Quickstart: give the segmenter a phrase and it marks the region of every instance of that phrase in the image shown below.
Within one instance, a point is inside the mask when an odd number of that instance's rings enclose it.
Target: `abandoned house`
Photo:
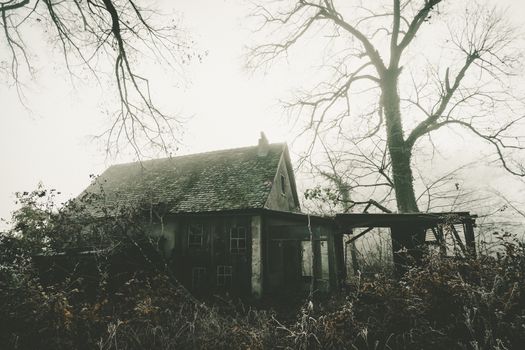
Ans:
[[[394,239],[392,246],[395,251],[407,246],[406,231],[433,232],[437,243],[444,242],[443,222],[451,225],[458,236],[458,224],[464,229],[466,250],[473,246],[473,219],[468,213],[440,214],[341,214],[334,217],[325,217],[301,213],[294,173],[286,144],[269,144],[263,133],[256,146],[110,166],[86,191],[99,191],[103,189],[106,204],[115,206],[133,204],[139,201],[149,204],[153,208],[163,208],[162,213],[156,213],[149,227],[150,234],[163,239],[162,249],[172,265],[178,279],[194,292],[211,293],[225,291],[235,295],[259,297],[266,295],[305,292],[314,282],[317,290],[328,291],[338,288],[347,275],[350,243],[378,227],[390,228]],[[394,253],[393,262],[403,262],[403,256]]]

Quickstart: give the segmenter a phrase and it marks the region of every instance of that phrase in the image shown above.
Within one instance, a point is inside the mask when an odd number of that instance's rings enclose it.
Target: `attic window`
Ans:
[[[190,224],[188,228],[188,246],[191,247],[202,247],[204,239],[204,232],[203,225],[201,224]]]
[[[231,286],[232,276],[232,266],[221,265],[217,265],[217,286],[227,287]]]
[[[231,227],[230,230],[230,252],[234,254],[237,254],[244,253],[246,249],[246,228],[242,226],[238,226],[240,227]]]
[[[286,194],[286,179],[284,175],[282,174],[281,173],[280,180],[281,192],[282,194]]]

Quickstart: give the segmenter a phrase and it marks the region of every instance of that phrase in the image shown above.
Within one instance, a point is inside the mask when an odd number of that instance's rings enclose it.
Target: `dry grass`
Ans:
[[[63,280],[43,285],[28,256],[26,246],[15,238],[0,235],[0,349],[174,349],[270,349],[277,348],[302,349],[519,349],[525,342],[525,248],[522,242],[504,236],[500,241],[501,250],[497,257],[483,256],[475,260],[447,259],[430,256],[425,266],[411,269],[401,280],[394,280],[381,273],[369,278],[363,277],[345,291],[322,300],[305,300],[292,316],[283,314],[278,308],[249,307],[239,302],[203,303],[192,297],[165,271],[150,269],[119,274],[117,279],[100,258],[96,278],[88,278],[74,272]]]

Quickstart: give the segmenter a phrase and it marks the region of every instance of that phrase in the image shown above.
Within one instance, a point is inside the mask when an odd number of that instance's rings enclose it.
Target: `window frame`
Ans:
[[[203,247],[204,243],[204,225],[201,223],[190,223],[188,226],[187,238],[188,242],[188,248],[199,248]],[[192,227],[196,227],[196,226],[200,227],[200,233],[196,233],[192,231]],[[192,238],[196,238],[194,237],[200,237],[200,243],[196,243]]]
[[[246,226],[231,226],[229,232],[230,230],[230,253],[235,254],[244,254],[247,249],[247,237],[248,231]],[[242,228],[242,238],[240,231]],[[243,247],[241,247],[241,242],[243,242]],[[234,238],[234,232],[236,236]]]
[[[230,287],[232,283],[233,277],[233,266],[231,265],[217,265],[216,276],[216,283],[218,287]]]
[[[280,191],[282,195],[286,195],[286,177],[285,175],[281,173],[280,176]]]
[[[206,267],[198,266],[192,268],[192,278],[191,285],[193,290],[199,289],[205,286],[206,284],[206,279],[207,271]]]

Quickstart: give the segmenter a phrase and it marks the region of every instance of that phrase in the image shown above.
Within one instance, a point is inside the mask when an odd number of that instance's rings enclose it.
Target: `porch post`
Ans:
[[[263,281],[262,244],[262,233],[261,216],[252,216],[251,223],[251,288],[252,296],[258,299],[262,297],[263,291]]]
[[[464,229],[465,241],[467,249],[467,251],[471,256],[472,258],[476,258],[476,245],[474,232],[474,228],[473,220],[469,218],[464,224]]]

